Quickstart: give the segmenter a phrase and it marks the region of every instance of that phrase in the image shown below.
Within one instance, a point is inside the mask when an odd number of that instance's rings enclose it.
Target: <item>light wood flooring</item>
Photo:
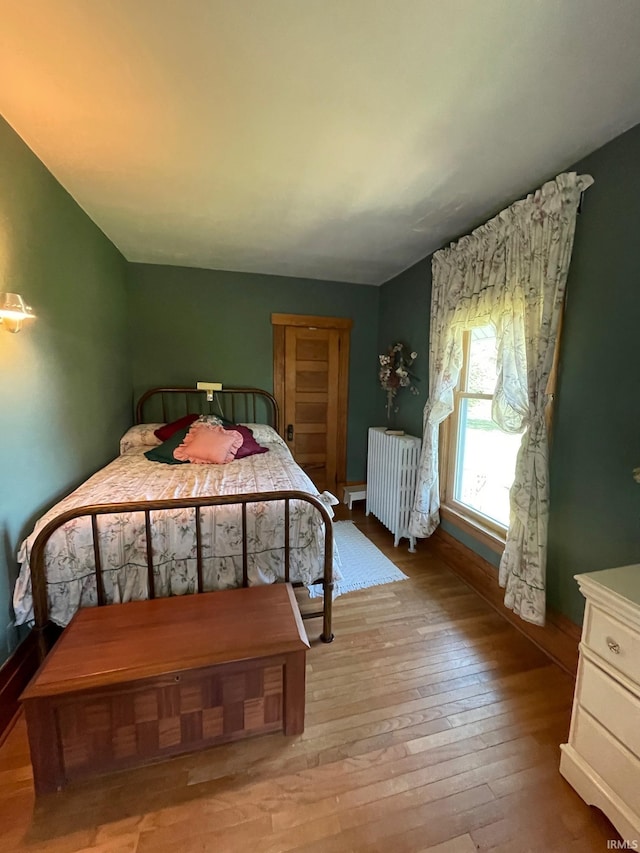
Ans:
[[[146,768],[94,780],[35,803],[24,723],[21,719],[0,750],[0,850],[66,853],[84,850],[106,853],[202,853],[206,851],[304,851],[310,853],[353,851],[468,853],[475,851],[556,851],[582,853],[607,850],[607,840],[619,838],[606,818],[583,803],[558,773],[559,744],[567,739],[574,682],[495,612],[430,553],[428,541],[419,542],[417,555],[408,554],[405,541],[394,550],[391,535],[357,509],[352,516],[361,529],[410,576],[410,580],[351,594],[335,602],[335,641],[330,647],[318,643],[319,622],[307,623],[312,644],[308,659],[306,730],[302,736],[288,739],[279,734],[222,746]]]

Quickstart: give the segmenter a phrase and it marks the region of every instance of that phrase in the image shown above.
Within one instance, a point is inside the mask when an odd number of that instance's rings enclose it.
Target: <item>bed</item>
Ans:
[[[51,623],[64,628],[78,608],[149,598],[188,594],[281,581],[305,585],[323,583],[322,640],[329,643],[333,638],[331,627],[334,567],[339,577],[339,558],[333,542],[330,496],[319,494],[277,433],[278,413],[275,398],[260,389],[226,389],[207,401],[206,393],[187,388],[154,388],[142,395],[136,411],[136,423],[122,438],[120,455],[45,514],[19,548],[20,572],[14,592],[16,623],[34,623],[42,655],[47,651],[46,628]],[[220,465],[166,465],[148,460],[144,453],[161,442],[154,435],[155,428],[187,412],[209,415],[215,414],[247,424],[268,452]],[[305,612],[306,619],[321,614]]]

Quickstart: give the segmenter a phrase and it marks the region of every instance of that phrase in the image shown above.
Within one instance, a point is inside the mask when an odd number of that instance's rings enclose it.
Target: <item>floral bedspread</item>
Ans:
[[[13,597],[17,625],[33,620],[29,556],[37,534],[48,521],[67,509],[93,504],[298,489],[318,496],[317,489],[294,461],[286,445],[274,430],[263,425],[250,425],[258,442],[269,447],[269,452],[241,459],[226,465],[169,465],[148,461],[143,454],[156,441],[150,428],[143,425],[128,432],[121,444],[122,454],[46,513],[21,545],[18,556],[21,566]],[[87,517],[70,521],[55,532],[47,544],[46,561],[50,620],[64,627],[79,607],[97,604],[91,524]],[[111,603],[148,598],[148,586],[144,513],[98,515],[99,540],[106,601]],[[155,595],[165,596],[195,592],[197,585],[194,509],[183,509],[151,513]],[[212,590],[236,587],[242,584],[242,548],[240,506],[203,507],[201,517],[204,589]],[[270,583],[284,577],[284,503],[277,502],[247,504],[248,570],[250,583]],[[310,584],[323,576],[324,528],[320,515],[309,503],[292,501],[290,509],[290,580]],[[334,577],[340,578],[338,553],[334,549]]]

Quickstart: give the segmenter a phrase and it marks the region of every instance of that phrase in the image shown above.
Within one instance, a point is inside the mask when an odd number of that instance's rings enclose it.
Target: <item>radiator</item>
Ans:
[[[370,427],[368,433],[366,515],[372,514],[382,522],[394,535],[394,546],[398,545],[400,539],[406,536],[409,540],[409,552],[415,552],[415,537],[409,535],[409,521],[416,485],[421,444],[421,440],[414,436],[387,435],[384,427]]]

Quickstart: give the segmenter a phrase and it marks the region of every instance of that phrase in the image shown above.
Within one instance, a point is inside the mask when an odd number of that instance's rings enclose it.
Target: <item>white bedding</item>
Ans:
[[[121,441],[121,455],[47,512],[21,546],[18,557],[22,567],[13,594],[17,625],[33,620],[29,557],[36,536],[47,522],[67,509],[93,504],[297,489],[318,496],[317,489],[294,461],[284,441],[269,426],[249,424],[257,441],[269,448],[269,452],[240,459],[226,465],[170,465],[148,461],[143,455],[150,445],[159,443],[153,436],[154,424],[132,428]],[[49,619],[64,627],[79,607],[97,604],[91,524],[87,517],[69,521],[52,535],[46,549]],[[106,601],[110,603],[141,599],[148,597],[144,513],[127,513],[97,516]],[[197,585],[194,512],[191,508],[151,513],[156,596],[194,592]],[[201,512],[204,589],[211,590],[235,587],[242,584],[242,552],[240,506],[204,507]],[[284,505],[279,502],[248,504],[247,508],[248,564],[250,583],[271,583],[284,576]],[[291,501],[290,560],[291,580],[309,584],[323,576],[324,528],[318,512],[308,503]],[[339,557],[334,549],[334,578],[339,579]]]

